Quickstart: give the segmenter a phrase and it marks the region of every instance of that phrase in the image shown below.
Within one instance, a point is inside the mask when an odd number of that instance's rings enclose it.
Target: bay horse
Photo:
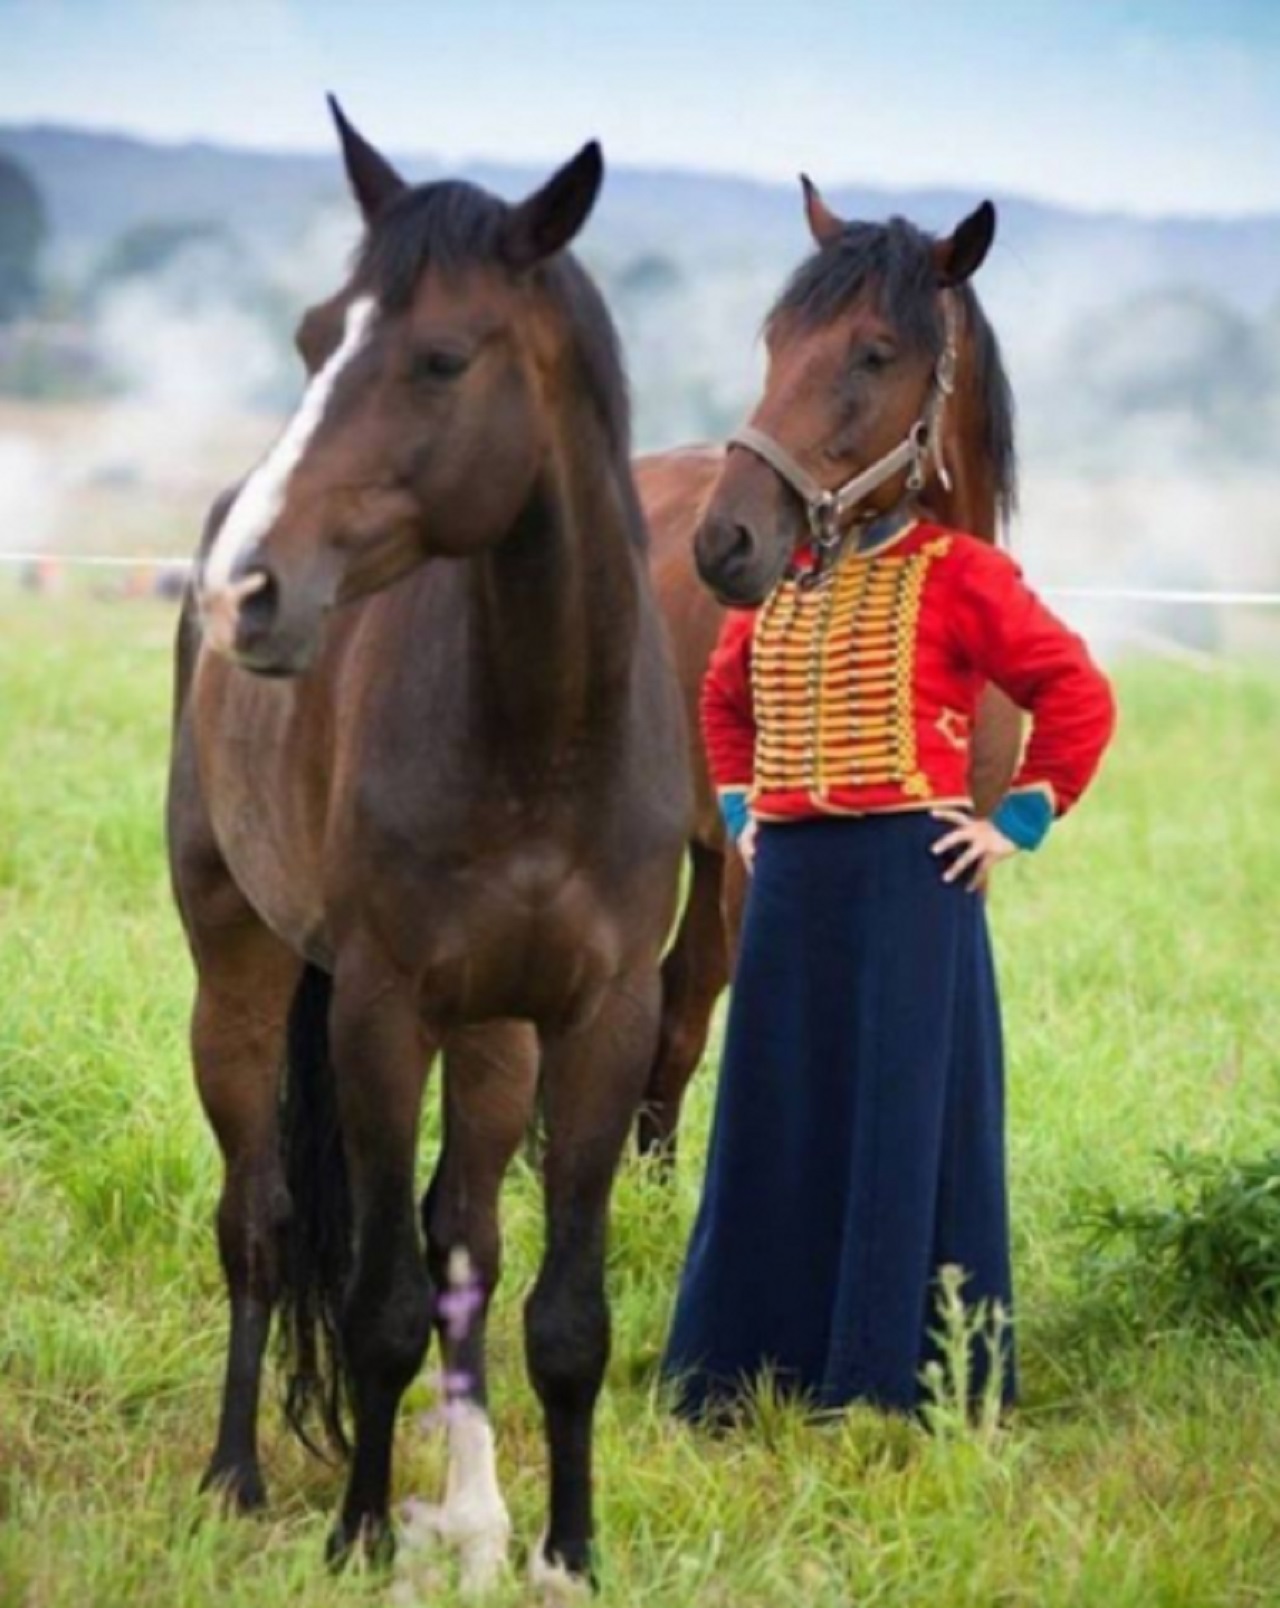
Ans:
[[[945,345],[941,290],[953,301],[954,369],[915,501],[932,519],[995,542],[1016,501],[1013,403],[998,341],[969,282],[995,238],[996,211],[986,202],[949,236],[936,240],[898,219],[884,225],[845,221],[831,211],[812,182],[802,178],[804,209],[814,251],[797,269],[764,322],[770,360],[765,390],[751,417],[753,427],[769,429],[823,486],[859,473],[897,447],[925,412]],[[637,459],[636,479],[651,533],[653,578],[670,631],[689,725],[696,800],[687,902],[665,965],[662,1033],[639,1123],[640,1150],[672,1160],[683,1097],[704,1053],[715,1003],[729,980],[745,888],[743,862],[728,850],[702,748],[698,708],[701,684],[724,617],[724,605],[699,573],[694,537],[702,528],[702,553],[715,566],[715,546],[743,540],[742,518],[725,513],[741,500],[750,505],[750,541],[767,544],[775,576],[795,542],[807,533],[804,498],[777,470],[744,443],[679,448]],[[1003,796],[1018,762],[1022,716],[1002,692],[989,688],[978,715],[971,750],[971,791],[979,814],[990,814]],[[911,467],[906,461],[849,514],[864,523],[903,498]]]
[[[173,885],[197,972],[191,1043],[199,1092],[225,1158],[217,1230],[231,1309],[221,1420],[205,1481],[243,1509],[265,1500],[256,1429],[264,1349],[275,1310],[289,1348],[289,1422],[309,1439],[316,1422],[340,1448],[353,1421],[350,1473],[328,1554],[390,1549],[389,1495],[396,1410],[437,1328],[450,1395],[448,1490],[433,1525],[461,1551],[464,1584],[486,1586],[501,1566],[510,1533],[486,1405],[485,1314],[500,1271],[499,1189],[542,1084],[547,1246],[525,1313],[526,1362],[543,1407],[550,1466],[549,1523],[530,1563],[536,1577],[587,1576],[592,1565],[592,1421],[610,1344],[603,1260],[610,1187],[645,1086],[659,1027],[661,950],[673,919],[691,807],[683,711],[648,573],[645,528],[631,478],[627,395],[613,326],[594,284],[566,249],[593,209],[604,167],[593,143],[516,206],[460,181],[410,187],[332,104],[347,173],[366,228],[347,283],[303,317],[296,340],[310,377],[300,406],[265,459],[212,509],[179,628],[168,824]],[[428,1066],[443,1051],[443,1147],[419,1215],[414,1203],[415,1152]]]

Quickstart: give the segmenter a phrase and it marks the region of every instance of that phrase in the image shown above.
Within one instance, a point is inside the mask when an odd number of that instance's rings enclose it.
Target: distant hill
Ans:
[[[283,411],[295,395],[300,373],[290,337],[301,309],[337,287],[359,227],[337,154],[283,155],[199,144],[167,145],[58,127],[0,127],[0,150],[22,162],[41,188],[51,220],[52,309],[62,308],[67,328],[14,329],[0,343],[0,392],[33,398],[76,394],[87,385],[203,417],[244,407]],[[1280,216],[1244,220],[1185,218],[1150,220],[1058,208],[1021,197],[998,197],[1001,230],[978,287],[1004,347],[1018,400],[1024,460],[1062,472],[1236,473],[1272,465],[1280,405]],[[785,275],[809,250],[798,186],[696,173],[614,168],[580,245],[619,323],[635,401],[635,440],[643,447],[724,436],[748,412],[761,380],[760,324]],[[978,200],[973,193],[825,186],[828,201],[845,216],[879,218],[898,212],[939,231],[951,228]],[[468,175],[505,195],[523,195],[546,176],[543,167],[473,166]],[[411,155],[395,157],[410,180],[440,175],[438,159]],[[187,242],[166,264],[164,246]]]
[[[203,144],[161,145],[115,134],[83,132],[58,126],[0,126],[0,148],[19,159],[37,179],[50,209],[55,260],[69,272],[84,271],[127,227],[161,218],[217,221],[247,243],[272,248],[298,240],[313,214],[343,201],[338,155],[284,155]],[[1033,292],[1063,264],[1079,264],[1079,292],[1085,301],[1113,301],[1119,296],[1173,283],[1198,286],[1252,315],[1280,301],[1280,215],[1235,220],[1191,217],[1154,220],[1070,210],[1015,196],[997,197],[1003,217],[997,271]],[[590,237],[590,250],[617,259],[656,249],[687,264],[777,266],[778,271],[796,259],[804,243],[796,187],[703,174],[616,168],[611,173]],[[827,190],[828,200],[846,216],[882,217],[897,211],[931,227],[946,227],[975,203],[976,195],[937,189],[910,191],[836,184]],[[542,169],[487,165],[470,168],[468,175],[507,195],[526,191],[544,175]],[[423,180],[442,173],[437,158],[409,155],[397,159],[406,176]],[[821,182],[822,153],[815,153],[813,169]]]
[[[198,505],[254,458],[272,424],[295,404],[303,376],[291,338],[300,311],[337,287],[360,228],[336,153],[299,156],[198,145],[162,145],[57,127],[0,127],[0,150],[22,162],[42,190],[51,221],[46,313],[0,331],[0,515],[29,538],[71,545],[92,540],[174,546],[175,507],[182,506],[182,541],[198,523]],[[1000,234],[977,283],[1013,377],[1026,495],[1016,541],[1037,574],[1070,582],[1106,575],[1126,583],[1276,585],[1276,441],[1280,432],[1280,219],[1140,218],[1056,208],[1021,196],[999,196]],[[635,442],[640,449],[724,437],[751,409],[762,379],[761,322],[784,277],[809,251],[798,186],[703,174],[615,168],[579,246],[617,318],[631,380]],[[818,152],[812,166],[830,204],[845,216],[879,218],[898,212],[938,231],[950,229],[980,199],[975,193],[831,185]],[[546,176],[543,167],[473,166],[467,175],[510,197],[526,193]],[[1202,647],[1215,640],[1212,620],[1143,612],[1140,627]],[[396,157],[411,181],[441,175],[434,157]]]

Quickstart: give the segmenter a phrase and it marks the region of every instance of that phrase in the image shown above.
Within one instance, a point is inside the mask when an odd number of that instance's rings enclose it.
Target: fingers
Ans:
[[[952,883],[959,879],[965,872],[976,866],[982,868],[987,855],[987,850],[983,842],[970,842],[963,853],[957,855],[943,873],[943,882]]]
[[[935,819],[962,826],[976,824],[972,812],[953,806],[945,806],[930,811],[931,816]]]
[[[966,877],[965,886],[968,891],[976,892],[986,888],[995,864],[1015,852],[1015,847],[988,821],[974,818],[962,812],[948,809],[933,811],[935,818],[957,823],[955,830],[945,834],[930,848],[935,856],[954,855],[943,873],[943,881],[951,885]]]
[[[988,849],[973,874],[966,883],[967,891],[975,893],[985,893],[989,887],[994,870],[1004,857],[996,850]]]

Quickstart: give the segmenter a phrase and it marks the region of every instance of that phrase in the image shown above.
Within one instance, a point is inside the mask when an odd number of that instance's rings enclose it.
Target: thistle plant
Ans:
[[[988,1448],[997,1439],[1003,1407],[1004,1378],[1010,1350],[1010,1320],[1001,1302],[965,1304],[963,1288],[967,1275],[959,1265],[947,1264],[938,1270],[938,1327],[931,1332],[938,1353],[921,1371],[928,1399],[921,1410],[928,1426],[940,1439],[972,1441]]]

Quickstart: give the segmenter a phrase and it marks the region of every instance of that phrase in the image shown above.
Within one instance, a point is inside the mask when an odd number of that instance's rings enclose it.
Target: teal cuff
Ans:
[[[722,791],[718,796],[719,808],[726,827],[732,840],[736,842],[750,823],[750,814],[747,789]]]
[[[1023,850],[1032,851],[1038,848],[1046,836],[1053,821],[1053,808],[1048,797],[1040,789],[1008,794],[991,816],[992,822],[1007,838]]]

